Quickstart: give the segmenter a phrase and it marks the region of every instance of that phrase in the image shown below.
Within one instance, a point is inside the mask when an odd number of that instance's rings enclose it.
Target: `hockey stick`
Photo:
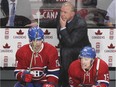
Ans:
[[[32,53],[30,64],[28,71],[30,73],[32,66],[34,55],[34,54],[36,51],[36,45],[38,32],[36,32],[36,36],[32,49],[33,50]],[[30,84],[31,83],[26,83],[26,87],[28,87]]]
[[[38,32],[36,32],[36,36],[32,49],[33,50],[30,63],[29,70],[30,72],[31,70],[32,64],[34,56],[34,52],[36,52],[36,44],[37,40]]]

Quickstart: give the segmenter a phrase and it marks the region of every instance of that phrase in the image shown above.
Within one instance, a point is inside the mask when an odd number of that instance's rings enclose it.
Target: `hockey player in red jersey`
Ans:
[[[17,50],[16,55],[17,66],[14,72],[18,81],[15,85],[15,87],[56,87],[58,85],[59,71],[59,66],[60,68],[58,57],[58,53],[56,48],[48,43],[43,41],[44,37],[44,34],[42,30],[37,26],[35,27],[33,27],[28,30],[29,41],[30,43],[23,46]]]
[[[96,58],[96,54],[95,49],[87,46],[85,47],[84,47],[80,53],[79,58],[79,59],[71,63],[71,64],[68,71],[69,77],[69,82],[71,87],[109,87],[109,71],[108,66],[102,59],[98,58]]]

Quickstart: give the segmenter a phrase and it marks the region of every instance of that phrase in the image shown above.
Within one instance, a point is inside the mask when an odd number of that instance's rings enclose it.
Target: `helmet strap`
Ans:
[[[92,67],[94,60],[94,59],[91,59],[90,64]]]

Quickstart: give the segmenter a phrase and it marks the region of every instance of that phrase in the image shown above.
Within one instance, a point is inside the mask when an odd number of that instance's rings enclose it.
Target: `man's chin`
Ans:
[[[86,68],[85,71],[86,71],[90,70]]]
[[[85,67],[83,67],[83,70],[88,71],[89,69]]]

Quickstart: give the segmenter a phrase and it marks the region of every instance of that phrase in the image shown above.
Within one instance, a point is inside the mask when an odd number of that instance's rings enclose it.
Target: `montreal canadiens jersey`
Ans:
[[[109,73],[108,66],[104,61],[100,59],[99,68],[97,78],[97,79],[95,82],[96,76],[96,69],[98,58],[95,58],[94,62],[91,68],[89,69],[91,70],[85,71],[81,68],[81,64],[80,59],[77,60],[71,63],[71,64],[68,71],[69,75],[69,82],[71,87],[82,87],[80,86],[85,85],[84,87],[91,87],[91,85],[97,85],[99,87],[99,86],[102,87],[108,87],[109,83]]]
[[[33,74],[33,80],[34,80],[38,81],[37,80],[41,82],[52,82],[56,84],[58,83],[58,78],[59,70],[60,64],[59,66],[58,54],[57,49],[51,45],[45,42],[43,43],[43,47],[41,51],[37,53],[32,54],[32,52],[31,48],[29,44],[27,44],[23,46],[17,50],[16,55],[17,66],[14,72],[15,73],[18,80],[20,81],[21,79],[20,73],[24,71],[24,70],[28,70],[30,66],[31,60],[32,60],[31,70],[30,73]],[[33,60],[32,58],[33,56]]]

